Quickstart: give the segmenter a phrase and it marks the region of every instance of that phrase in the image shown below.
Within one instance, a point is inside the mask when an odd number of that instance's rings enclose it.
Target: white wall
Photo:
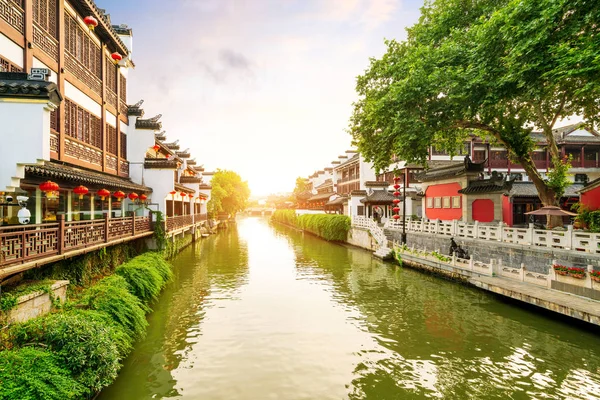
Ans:
[[[151,203],[157,203],[160,211],[166,214],[166,200],[171,198],[170,192],[174,190],[173,170],[168,169],[146,169],[144,172],[144,180],[146,185],[152,188],[153,191],[151,195]]]
[[[99,118],[101,118],[101,106],[88,96],[82,92],[70,83],[65,80],[64,96],[74,101],[86,109]]]
[[[0,99],[0,134],[2,138],[2,157],[0,157],[0,190],[12,191],[20,185],[18,179],[13,180],[12,177],[24,178],[24,168],[16,164],[36,163],[40,160],[50,160],[50,113],[52,105],[42,99],[28,102],[12,102],[8,99]]]
[[[359,163],[360,185],[360,190],[366,190],[365,182],[370,181],[376,181],[375,171],[371,163],[367,163],[363,158],[362,155],[359,155]]]
[[[0,33],[0,54],[14,64],[23,69],[24,50],[18,45],[4,35]]]
[[[116,126],[117,117],[113,114],[107,110],[105,110],[105,114],[106,122],[113,127],[117,127]]]
[[[51,71],[51,74],[49,78],[49,81],[56,83],[57,83],[57,75],[55,71],[54,71],[48,66],[38,59],[34,57],[33,58],[33,62],[32,64],[33,68],[43,68],[47,69]]]

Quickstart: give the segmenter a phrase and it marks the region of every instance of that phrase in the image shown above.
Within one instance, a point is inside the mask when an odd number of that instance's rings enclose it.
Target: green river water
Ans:
[[[137,344],[115,383],[103,391],[99,399],[149,399],[172,398],[197,399],[409,399],[432,398],[461,399],[600,399],[600,336],[549,314],[542,315],[473,288],[374,259],[367,251],[327,242],[271,223],[265,218],[241,218],[236,226],[186,248],[173,261],[176,277],[154,306],[146,339]]]

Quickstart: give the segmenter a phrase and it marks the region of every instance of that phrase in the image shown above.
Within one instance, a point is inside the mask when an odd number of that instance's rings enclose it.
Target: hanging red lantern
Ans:
[[[182,197],[186,197],[186,193],[182,192],[180,192],[180,196]]]
[[[393,218],[396,220],[398,220],[400,217],[400,215],[396,214],[392,216],[394,217]]]
[[[46,193],[47,194],[50,192],[54,192],[59,190],[59,185],[56,183],[49,180],[39,185],[40,190]]]
[[[140,201],[146,201],[147,199],[147,195],[143,194],[142,193],[139,197]]]
[[[123,58],[123,57],[120,53],[116,52],[113,52],[111,55],[111,59],[113,60],[115,64],[118,64]]]
[[[139,196],[135,193],[133,192],[128,195],[128,198],[132,201],[136,200]]]
[[[92,16],[88,16],[84,18],[83,21],[88,27],[90,31],[93,31],[95,27],[99,26],[98,25],[98,22],[96,18]]]
[[[82,199],[84,195],[85,195],[89,192],[88,188],[82,185],[80,185],[73,190],[73,192],[79,196],[79,199]]]
[[[194,197],[194,195],[192,194],[190,194],[188,195],[190,199]]]
[[[111,193],[107,190],[106,189],[102,189],[97,191],[97,196],[98,194],[101,198],[101,200],[105,200],[105,198],[110,196]]]
[[[396,184],[392,187],[394,187],[394,189],[398,190],[400,187],[400,185]]]
[[[393,179],[395,183],[396,181],[396,183],[402,179],[402,178],[398,176],[394,176]]]
[[[173,199],[174,197],[177,192],[175,191],[171,191],[170,193],[172,197]]]
[[[400,207],[397,207],[397,206],[393,208],[393,210],[395,213],[399,213],[400,209]]]
[[[125,193],[121,191],[117,191],[113,193],[113,196],[120,200],[121,200],[126,197]]]
[[[160,149],[160,146],[157,144],[155,144],[152,148],[157,154]]]
[[[400,203],[401,201],[401,200],[396,198],[396,199],[393,200],[393,203],[396,204]]]
[[[392,194],[396,197],[399,197],[400,196],[400,192],[398,191],[396,191]]]

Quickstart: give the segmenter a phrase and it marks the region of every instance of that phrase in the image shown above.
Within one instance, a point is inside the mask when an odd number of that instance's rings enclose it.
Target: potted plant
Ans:
[[[558,264],[555,264],[553,267],[555,271],[558,275],[568,275],[569,271],[568,272],[569,268],[566,266]]]
[[[581,279],[585,278],[586,273],[586,269],[582,268],[575,267],[572,267],[568,268],[568,275],[574,278]]]
[[[600,271],[591,271],[590,273],[591,279],[597,282],[600,282]]]

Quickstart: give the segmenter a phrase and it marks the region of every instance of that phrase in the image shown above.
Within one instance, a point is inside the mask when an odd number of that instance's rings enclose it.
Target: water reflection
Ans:
[[[600,340],[598,336],[502,302],[486,293],[432,276],[382,263],[363,251],[331,243],[278,226],[269,226],[265,219],[249,218],[239,221],[238,227],[214,236],[183,252],[176,259],[176,280],[163,295],[151,316],[148,337],[137,346],[116,383],[103,393],[102,399],[136,399],[178,397],[194,399],[404,399],[417,398],[503,399],[507,398],[594,399],[600,392]]]

